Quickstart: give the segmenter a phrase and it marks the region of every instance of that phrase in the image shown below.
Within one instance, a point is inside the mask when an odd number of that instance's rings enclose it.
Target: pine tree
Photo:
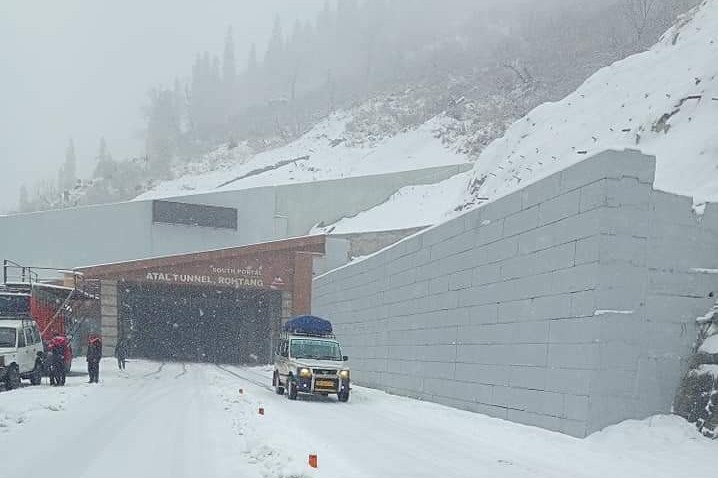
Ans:
[[[71,189],[75,186],[77,178],[76,175],[76,163],[77,165],[74,143],[71,138],[65,153],[65,160],[61,175],[62,175],[62,179],[60,187],[62,191]]]
[[[19,201],[18,205],[19,209],[19,212],[30,212],[30,205],[29,201],[28,192],[26,187],[23,183],[20,188],[19,195]]]
[[[116,173],[117,166],[108,150],[105,138],[101,137],[100,143],[97,158],[96,156],[97,162],[93,175],[96,178],[102,178],[106,180],[111,180]]]
[[[233,32],[232,27],[229,26],[225,39],[222,68],[223,80],[225,90],[231,93],[234,88],[236,77],[235,48],[233,38]]]
[[[248,62],[247,69],[248,73],[253,74],[256,72],[258,65],[257,59],[256,44],[252,43],[248,57]]]
[[[146,138],[146,151],[149,161],[150,171],[155,178],[166,178],[170,176],[171,164],[176,154],[180,135],[179,119],[173,91],[161,88],[151,94],[151,105],[149,111]]]

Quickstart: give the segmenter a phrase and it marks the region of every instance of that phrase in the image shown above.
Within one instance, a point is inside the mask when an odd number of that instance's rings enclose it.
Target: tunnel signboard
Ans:
[[[212,286],[219,287],[270,289],[280,289],[293,279],[293,265],[290,257],[286,254],[276,254],[270,257],[244,259],[240,261],[234,261],[221,265],[201,262],[178,265],[162,268],[156,268],[133,272],[124,276],[125,280],[145,281],[149,282]]]

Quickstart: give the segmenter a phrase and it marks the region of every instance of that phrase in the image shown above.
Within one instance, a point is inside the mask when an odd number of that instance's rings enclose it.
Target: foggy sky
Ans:
[[[0,213],[16,207],[21,183],[30,188],[36,180],[44,177],[55,181],[70,137],[74,139],[78,160],[78,176],[90,176],[101,136],[105,136],[110,151],[116,159],[143,153],[141,108],[151,87],[161,84],[171,85],[177,76],[189,77],[196,52],[207,50],[220,56],[227,26],[233,26],[239,70],[243,67],[251,42],[256,42],[261,55],[272,26],[275,13],[280,13],[285,30],[289,30],[296,18],[311,19],[323,6],[326,0],[126,0],[119,2],[104,0],[1,0],[0,5]]]

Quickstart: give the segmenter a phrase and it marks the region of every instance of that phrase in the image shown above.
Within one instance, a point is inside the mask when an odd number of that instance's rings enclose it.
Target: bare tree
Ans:
[[[623,0],[623,9],[627,20],[634,31],[635,35],[635,44],[640,44],[643,39],[646,32],[655,16],[657,9],[657,0]]]

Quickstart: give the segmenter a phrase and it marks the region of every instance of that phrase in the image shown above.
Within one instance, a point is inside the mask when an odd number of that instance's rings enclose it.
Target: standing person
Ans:
[[[102,357],[102,343],[99,336],[95,335],[90,337],[90,339],[88,343],[87,356],[89,379],[89,383],[99,383],[99,364]]]
[[[124,339],[119,341],[115,350],[115,355],[117,359],[119,369],[124,370],[126,365],[127,349],[127,343]]]
[[[51,352],[51,382],[58,386],[64,386],[66,381],[65,358],[67,347],[67,343],[65,337],[55,337],[53,340],[53,346]]]

